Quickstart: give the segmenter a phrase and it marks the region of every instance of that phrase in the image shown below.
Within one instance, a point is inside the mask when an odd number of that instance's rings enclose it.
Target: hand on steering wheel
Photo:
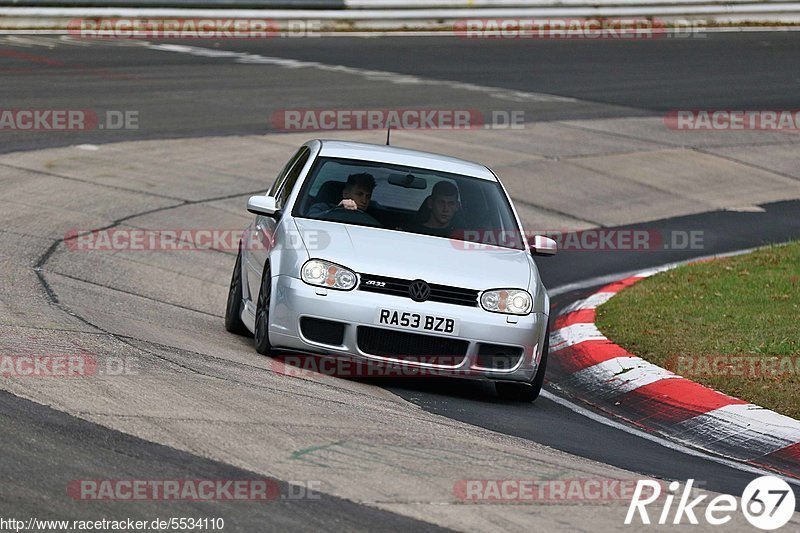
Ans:
[[[349,223],[353,223],[376,227],[382,227],[381,223],[371,215],[358,209],[349,207],[344,203],[351,202],[355,206],[355,201],[345,199],[338,205],[327,213],[325,218],[328,220]]]

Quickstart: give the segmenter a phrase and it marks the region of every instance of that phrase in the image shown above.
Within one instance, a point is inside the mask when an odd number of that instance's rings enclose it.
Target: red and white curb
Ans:
[[[563,310],[555,321],[550,339],[550,361],[557,377],[552,382],[560,388],[613,415],[624,419],[644,429],[692,447],[800,479],[800,421],[708,388],[646,361],[628,352],[605,337],[595,325],[596,308],[622,290],[651,275],[668,268],[661,268],[640,273],[605,286],[586,298],[575,302]]]

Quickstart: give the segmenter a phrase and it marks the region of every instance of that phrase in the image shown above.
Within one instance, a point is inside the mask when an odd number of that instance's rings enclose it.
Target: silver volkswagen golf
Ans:
[[[244,234],[230,284],[225,324],[230,332],[253,336],[259,354],[298,353],[385,366],[390,365],[432,374],[494,381],[500,397],[532,402],[541,390],[547,361],[549,300],[532,255],[554,255],[557,246],[553,240],[537,235],[529,243],[506,191],[492,171],[479,164],[440,155],[394,147],[350,142],[315,140],[305,143],[287,163],[265,195],[251,196],[246,209],[257,216]]]

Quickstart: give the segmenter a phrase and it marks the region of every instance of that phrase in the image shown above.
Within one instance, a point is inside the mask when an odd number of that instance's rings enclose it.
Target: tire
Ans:
[[[535,376],[531,383],[500,382],[495,383],[496,392],[500,398],[507,400],[530,403],[534,401],[539,397],[544,381],[549,350],[549,342],[550,332],[548,327],[546,331],[540,363]]]
[[[247,336],[252,335],[241,320],[242,290],[241,265],[241,244],[240,242],[239,250],[233,271],[228,296],[226,307],[225,322],[225,327],[227,331],[238,335]]]
[[[254,331],[255,345],[256,351],[263,355],[271,355],[272,349],[269,338],[269,311],[271,295],[271,269],[269,263],[266,263],[263,273],[256,308],[256,314]]]

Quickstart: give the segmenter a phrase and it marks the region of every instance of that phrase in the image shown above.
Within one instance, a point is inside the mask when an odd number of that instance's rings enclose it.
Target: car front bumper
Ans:
[[[274,277],[270,316],[270,341],[275,348],[307,353],[343,357],[419,370],[408,375],[424,374],[481,379],[532,382],[538,367],[548,319],[546,314],[537,312],[524,316],[515,316],[488,312],[479,307],[470,307],[429,301],[420,303],[407,298],[358,290],[340,291],[311,286],[296,278],[283,275]],[[357,332],[360,325],[385,330],[388,336],[394,331],[460,339],[468,343],[465,355],[454,361],[442,364],[364,352],[359,344]],[[459,321],[458,335],[424,333],[404,328],[375,324],[376,309],[390,309],[453,318]],[[305,336],[299,322],[305,317],[343,323],[344,331],[341,344],[328,344],[314,341]],[[479,352],[486,350],[487,344],[520,348],[522,353],[514,365],[507,368],[488,368],[485,364],[486,358],[479,359]]]

